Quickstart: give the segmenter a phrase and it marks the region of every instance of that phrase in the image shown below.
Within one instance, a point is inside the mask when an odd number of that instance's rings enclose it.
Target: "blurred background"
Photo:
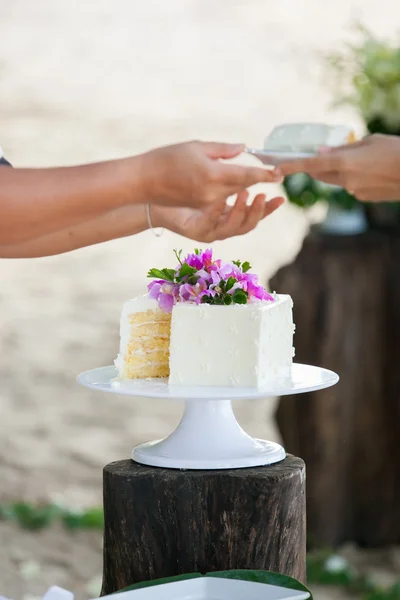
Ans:
[[[272,127],[285,121],[317,121],[349,124],[362,136],[372,122],[376,130],[400,131],[400,71],[399,40],[400,8],[393,0],[337,0],[322,7],[320,0],[171,0],[162,3],[157,0],[0,0],[0,145],[13,166],[69,165],[131,155],[159,145],[195,138],[245,143],[258,148]],[[135,237],[47,259],[0,261],[0,404],[2,424],[0,446],[0,593],[14,599],[40,597],[52,583],[73,590],[79,600],[99,594],[101,567],[101,528],[96,510],[82,515],[79,510],[101,506],[102,467],[110,461],[128,457],[135,443],[168,434],[180,418],[180,405],[104,396],[78,387],[74,379],[80,371],[112,363],[118,350],[120,309],[124,300],[144,292],[148,268],[163,265],[175,246],[189,251],[194,244],[167,231],[160,239],[147,232]],[[265,282],[277,282],[280,292],[291,293],[300,307],[310,285],[319,285],[317,297],[329,283],[318,270],[303,272],[297,258],[305,239],[311,240],[310,260],[321,250],[329,255],[324,265],[347,263],[345,252],[359,256],[353,269],[365,275],[366,266],[355,235],[384,237],[398,239],[397,213],[367,214],[352,198],[339,196],[304,179],[289,181],[285,189],[291,201],[249,235],[214,245],[221,258],[249,260]],[[347,488],[352,476],[345,458],[346,475],[334,468],[324,490],[314,489],[309,508],[312,546],[337,549],[341,559],[317,565],[315,583],[347,582],[365,574],[384,587],[392,585],[400,571],[398,512],[396,523],[363,535],[363,516],[383,512],[376,499],[351,513],[359,526],[347,526],[350,516],[324,504],[324,493]],[[302,410],[314,411],[314,428],[292,433],[288,425],[295,417],[293,403],[280,416],[280,430],[274,418],[278,399],[236,405],[242,426],[255,436],[284,441],[287,449],[311,461],[323,455],[331,439],[330,464],[337,463],[335,452],[353,435],[342,428],[351,417],[344,413],[333,437],[320,438],[321,446],[311,444],[336,407],[343,389],[338,391],[314,399],[328,408],[320,413],[307,399]],[[340,349],[340,327],[348,331],[356,352],[370,344],[357,328],[331,321],[331,311],[321,312],[329,324],[314,331],[339,336],[330,353],[318,352],[318,339],[311,340],[315,353],[307,355],[308,341],[300,341],[300,358],[334,369]],[[377,461],[372,485],[384,487],[385,499],[399,493],[397,474],[391,469],[383,485],[378,479],[382,464]],[[320,598],[345,598],[350,589],[316,586]],[[346,376],[357,382],[359,362],[345,355]],[[370,34],[356,28],[360,22],[377,38],[397,42],[397,52],[372,40]],[[398,436],[398,423],[388,411],[382,426],[392,427],[390,436]],[[363,432],[363,445],[372,444],[374,414]],[[356,383],[346,391],[346,405],[360,394]],[[65,523],[61,523],[55,507],[38,509],[50,503],[64,507]],[[336,519],[325,538],[323,524],[334,512]],[[311,324],[296,313],[297,331]],[[312,222],[324,222],[318,234],[309,234]],[[374,313],[385,313],[386,291]],[[376,395],[384,402],[386,389],[383,383]],[[387,267],[386,250],[376,272]],[[333,107],[333,102],[350,96],[350,102]],[[378,68],[377,85],[371,83],[374,69]],[[352,501],[343,493],[338,504]],[[344,279],[335,266],[336,282]],[[269,196],[277,191],[273,186],[266,186]],[[358,44],[355,55],[347,43]],[[312,462],[311,474],[322,466]],[[360,551],[358,545],[374,548]]]

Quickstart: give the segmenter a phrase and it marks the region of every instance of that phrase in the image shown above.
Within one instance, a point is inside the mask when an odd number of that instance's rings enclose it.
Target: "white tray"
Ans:
[[[264,164],[272,166],[278,166],[285,162],[306,158],[310,158],[317,155],[316,153],[300,152],[282,152],[265,149],[246,148],[246,152],[255,156]]]
[[[152,586],[115,595],[105,596],[102,600],[108,599],[119,600],[305,600],[311,597],[309,593],[261,583],[210,577],[199,578],[164,584]]]

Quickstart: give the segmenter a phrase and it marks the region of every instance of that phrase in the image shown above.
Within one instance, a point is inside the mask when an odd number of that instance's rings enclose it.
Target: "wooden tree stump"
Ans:
[[[284,461],[270,466],[247,469],[216,471],[181,471],[144,466],[127,459],[107,465],[104,470],[104,565],[102,595],[109,594],[138,582],[186,573],[215,571],[233,569],[253,569],[270,570],[290,575],[304,582],[306,574],[305,467],[301,459],[289,455]]]
[[[281,398],[277,418],[286,449],[301,456],[307,465],[307,507],[309,540],[316,545],[335,546],[347,540],[353,540],[362,545],[377,546],[400,542],[400,247],[400,238],[369,233],[361,236],[309,236],[296,261],[279,272],[271,282],[272,289],[292,295],[294,303],[296,362],[328,367],[340,374],[341,380],[337,386],[316,393]]]

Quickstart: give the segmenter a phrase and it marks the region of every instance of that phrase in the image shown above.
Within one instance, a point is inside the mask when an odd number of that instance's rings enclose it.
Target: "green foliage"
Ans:
[[[388,589],[383,589],[375,585],[371,579],[358,573],[343,559],[328,552],[317,552],[308,555],[307,560],[307,580],[309,584],[330,585],[344,588],[350,594],[363,600],[400,600],[400,580]]]
[[[358,203],[357,199],[342,188],[321,183],[315,180],[306,174],[300,173],[286,178],[284,182],[285,191],[290,201],[298,206],[302,208],[308,208],[312,206],[317,202],[323,200],[328,201],[346,210],[352,210]]]
[[[104,514],[102,508],[90,508],[83,511],[66,511],[62,516],[62,520],[65,526],[69,529],[103,529],[104,525]]]
[[[32,530],[41,529],[51,525],[57,521],[62,522],[67,529],[85,529],[89,528],[102,529],[104,525],[103,508],[90,508],[79,511],[69,510],[56,504],[50,504],[39,506],[23,502],[16,502],[18,503],[0,506],[0,519],[17,523],[23,528]]]
[[[400,35],[393,41],[377,38],[364,26],[357,24],[354,31],[358,34],[358,41],[344,44],[343,49],[325,56],[324,61],[336,101],[336,105],[346,104],[355,107],[363,119],[367,122],[379,118],[387,129],[394,130],[400,127]]]

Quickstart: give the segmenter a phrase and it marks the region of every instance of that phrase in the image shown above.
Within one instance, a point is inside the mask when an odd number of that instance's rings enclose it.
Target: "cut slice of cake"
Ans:
[[[169,355],[171,314],[162,311],[158,306],[157,301],[146,295],[126,302],[123,307],[120,324],[120,352],[115,362],[120,378],[125,379],[149,378],[154,377],[169,377]]]
[[[293,327],[292,304],[291,296],[270,294],[259,284],[258,277],[250,271],[250,263],[237,261],[226,263],[214,259],[211,250],[198,251],[183,259],[176,253],[179,263],[175,269],[151,269],[149,276],[156,279],[148,285],[149,295],[125,302],[121,317],[120,352],[115,362],[120,378],[125,379],[168,377],[170,385],[201,386],[261,387],[269,382],[290,376],[293,357]]]
[[[349,127],[342,125],[331,125],[319,123],[288,123],[275,127],[265,140],[264,147],[264,151],[280,152],[317,153],[320,146],[329,146],[333,147],[357,141],[354,131]]]

